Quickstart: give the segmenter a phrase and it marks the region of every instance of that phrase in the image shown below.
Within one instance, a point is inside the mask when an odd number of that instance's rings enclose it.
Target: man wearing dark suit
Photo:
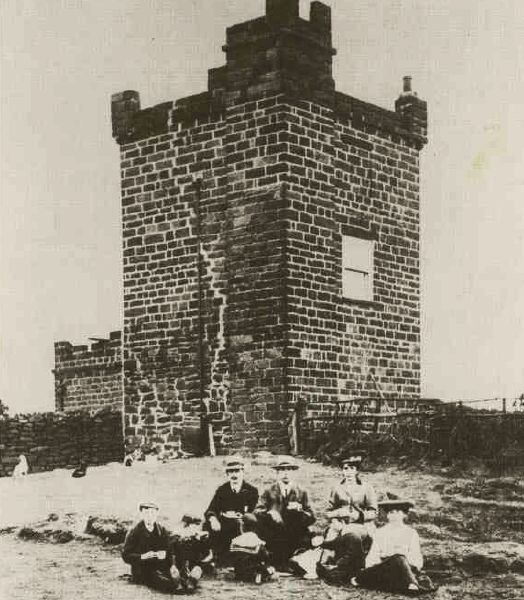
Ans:
[[[229,481],[218,487],[205,514],[205,529],[210,532],[210,540],[215,561],[222,562],[227,561],[231,540],[242,533],[243,523],[246,521],[255,522],[253,512],[258,502],[258,491],[255,487],[244,481],[244,472],[245,466],[243,460],[238,457],[231,457],[226,462],[226,474]]]
[[[265,540],[272,564],[280,570],[287,569],[289,559],[297,551],[310,547],[311,535],[308,527],[316,520],[309,504],[308,495],[306,491],[292,480],[293,473],[299,468],[292,457],[280,457],[274,468],[277,474],[277,481],[264,491],[255,512],[259,523],[259,530],[261,538]]]

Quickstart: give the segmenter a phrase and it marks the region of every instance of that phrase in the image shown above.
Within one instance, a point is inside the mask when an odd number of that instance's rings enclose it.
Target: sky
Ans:
[[[110,94],[127,89],[139,90],[143,107],[206,90],[208,68],[224,64],[225,27],[263,15],[265,0],[1,0],[0,11],[0,397],[14,413],[54,409],[53,341],[62,340],[85,344],[88,336],[102,336],[121,327],[121,239],[118,147],[111,137]],[[390,109],[401,90],[402,75],[412,75],[414,90],[429,103],[429,142],[422,154],[422,195],[421,199],[423,327],[422,336],[423,395],[451,400],[517,396],[524,391],[524,364],[518,349],[524,347],[524,101],[524,3],[520,0],[325,0],[332,7],[335,56],[334,75],[338,90]],[[301,15],[307,18],[309,1],[301,0]]]

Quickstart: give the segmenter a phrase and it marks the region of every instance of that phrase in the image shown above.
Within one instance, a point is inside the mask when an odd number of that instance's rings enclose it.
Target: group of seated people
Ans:
[[[194,591],[202,574],[203,565],[212,573],[217,566],[233,566],[236,579],[261,583],[277,577],[279,573],[294,573],[308,579],[322,578],[329,583],[417,595],[435,589],[428,577],[421,574],[423,562],[418,533],[404,522],[413,505],[412,501],[396,499],[378,502],[373,488],[361,480],[359,472],[364,453],[356,451],[342,461],[343,479],[331,490],[327,515],[329,524],[323,535],[313,535],[310,526],[316,521],[306,490],[294,481],[293,475],[299,467],[292,457],[280,457],[275,465],[276,481],[259,495],[258,490],[244,479],[245,464],[241,458],[231,456],[226,463],[227,481],[217,489],[204,515],[204,528],[210,553],[197,564],[181,560],[171,542],[169,533],[157,521],[158,507],[153,503],[145,502],[140,505],[141,520],[127,535],[123,551],[123,560],[131,565],[133,579],[157,589],[181,593]],[[379,508],[385,511],[387,524],[377,529],[375,523]]]

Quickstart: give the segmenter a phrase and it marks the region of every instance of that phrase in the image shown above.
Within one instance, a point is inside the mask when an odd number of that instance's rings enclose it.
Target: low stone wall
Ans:
[[[30,472],[38,472],[51,470],[55,468],[74,468],[82,459],[90,465],[94,465],[123,460],[124,450],[122,428],[122,412],[107,409],[93,414],[87,412],[55,413],[51,412],[0,418],[0,476],[10,476],[17,462],[20,454],[24,454],[28,460]]]

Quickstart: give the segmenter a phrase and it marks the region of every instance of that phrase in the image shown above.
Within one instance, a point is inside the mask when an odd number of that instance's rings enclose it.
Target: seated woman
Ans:
[[[330,583],[337,584],[348,583],[351,577],[363,568],[365,557],[371,545],[371,538],[375,529],[374,523],[377,513],[377,504],[375,491],[370,485],[362,482],[358,472],[364,456],[362,451],[355,450],[341,463],[343,475],[343,480],[333,488],[330,495],[327,515],[330,520],[330,525],[321,544],[323,551],[317,569],[319,576]]]
[[[423,560],[420,547],[419,537],[416,531],[405,523],[408,512],[414,505],[410,500],[389,500],[379,503],[379,507],[386,511],[387,519],[387,524],[376,530],[370,551],[366,558],[366,568],[351,579],[351,585],[389,592],[417,595],[423,591],[431,591],[435,589],[428,577],[419,574],[423,564]]]

